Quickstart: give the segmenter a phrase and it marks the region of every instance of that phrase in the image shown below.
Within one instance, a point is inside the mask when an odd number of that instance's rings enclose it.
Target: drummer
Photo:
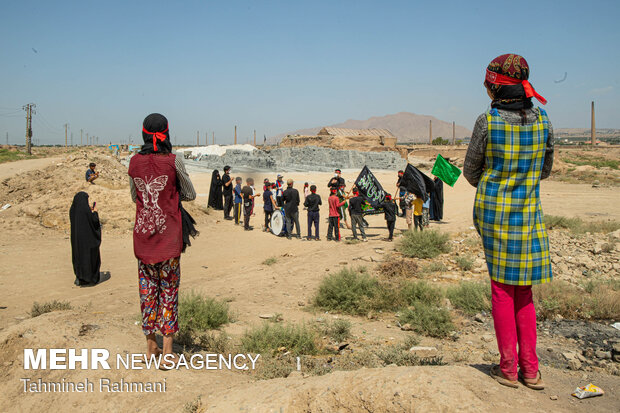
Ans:
[[[275,188],[275,184],[269,183],[271,182],[267,182],[263,185],[265,189],[263,194],[264,208],[265,219],[264,224],[264,231],[269,233],[270,229],[270,223],[273,213],[277,208],[276,201],[272,192]]]

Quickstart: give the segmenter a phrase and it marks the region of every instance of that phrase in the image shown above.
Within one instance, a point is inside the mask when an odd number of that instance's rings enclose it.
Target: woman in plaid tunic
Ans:
[[[553,131],[545,110],[534,108],[530,98],[535,97],[542,103],[547,103],[528,82],[529,68],[524,58],[518,55],[508,54],[495,58],[487,68],[485,85],[492,100],[491,109],[480,116],[476,122],[464,164],[464,176],[477,190],[474,206],[474,223],[482,239],[492,286],[492,310],[501,364],[492,368],[491,375],[502,384],[516,388],[519,375],[526,386],[536,389],[545,388],[538,368],[536,350],[536,317],[532,296],[532,285],[551,281],[552,276],[547,232],[544,224],[539,194],[540,180],[549,176],[553,161]]]

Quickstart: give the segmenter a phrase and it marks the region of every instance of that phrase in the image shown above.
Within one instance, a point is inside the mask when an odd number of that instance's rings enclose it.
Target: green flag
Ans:
[[[432,174],[438,177],[444,182],[452,187],[453,187],[461,173],[461,170],[457,167],[448,162],[448,161],[439,154],[438,154],[432,170]]]

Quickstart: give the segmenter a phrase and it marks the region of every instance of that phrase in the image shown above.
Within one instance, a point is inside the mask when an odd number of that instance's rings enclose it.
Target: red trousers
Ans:
[[[531,286],[517,286],[504,284],[491,280],[492,296],[492,312],[495,330],[500,357],[500,368],[505,377],[511,380],[516,380],[518,376],[518,366],[525,378],[536,378],[538,371],[538,358],[536,352],[537,332],[535,307],[533,303]]]

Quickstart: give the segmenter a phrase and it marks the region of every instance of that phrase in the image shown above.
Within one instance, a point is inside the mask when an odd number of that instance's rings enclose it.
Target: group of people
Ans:
[[[282,233],[275,234],[288,237],[302,239],[299,221],[300,206],[302,205],[300,193],[294,186],[294,180],[288,179],[285,184],[283,175],[278,174],[273,183],[267,177],[263,181],[262,193],[257,192],[253,178],[246,178],[244,186],[242,177],[231,178],[231,167],[227,165],[224,169],[224,174],[220,175],[219,170],[214,170],[212,174],[208,204],[212,209],[223,210],[225,220],[233,220],[237,226],[243,223],[245,231],[253,230],[250,222],[255,213],[256,199],[262,197],[264,217],[263,231],[272,233],[271,222],[273,214],[282,211],[285,223]],[[368,203],[355,186],[347,193],[346,182],[340,169],[336,169],[333,176],[327,184],[330,194],[327,201],[329,214],[328,220],[327,240],[341,241],[341,228],[349,227],[352,232],[353,239],[367,242],[365,227],[369,226],[364,216]],[[410,230],[422,230],[429,225],[429,218],[441,221],[443,205],[443,191],[432,191],[426,201],[409,192],[401,183],[403,171],[399,171],[397,185],[400,196],[393,198],[389,193],[380,207],[383,211],[388,231],[387,241],[393,241],[396,217],[405,217]],[[303,206],[307,213],[307,240],[319,240],[320,210],[323,203],[315,185],[310,185],[306,181],[303,191]],[[400,200],[402,214],[399,214],[396,202]],[[433,212],[428,212],[432,205]]]
[[[499,384],[517,388],[519,379],[527,387],[538,390],[544,388],[536,352],[536,314],[532,297],[532,285],[549,282],[552,278],[548,236],[544,223],[539,195],[540,180],[549,176],[553,162],[553,130],[545,110],[533,107],[532,97],[546,103],[529,82],[529,66],[522,56],[507,53],[494,59],[487,67],[484,85],[491,100],[491,108],[477,119],[465,160],[464,177],[477,189],[474,204],[474,224],[482,240],[491,281],[492,313],[501,363],[492,367],[490,374]],[[144,144],[140,152],[130,160],[129,171],[132,198],[136,204],[136,219],[133,233],[134,253],[138,261],[138,282],[142,315],[142,327],[147,343],[147,356],[164,354],[173,362],[176,357],[172,350],[173,335],[178,331],[178,291],[180,276],[180,257],[192,228],[191,219],[183,210],[181,201],[195,199],[195,192],[181,159],[172,154],[167,119],[159,114],[151,114],[144,120],[142,133]],[[90,275],[99,268],[100,258],[93,250],[98,249],[101,238],[97,209],[89,204],[87,193],[78,193],[71,208],[71,237],[75,276]],[[227,166],[222,177],[214,170],[209,205],[224,210],[225,218],[232,220],[230,212],[234,203],[237,223],[242,208],[247,229],[257,194],[250,178],[242,188],[240,178],[233,179]],[[337,170],[330,182],[328,239],[340,239],[340,226],[347,202],[355,238],[358,227],[364,239],[363,202],[354,188],[351,196],[344,193],[344,181]],[[282,175],[274,183],[264,182],[263,198],[266,222],[276,209],[282,207],[288,222],[288,237],[295,224],[299,238],[299,194],[290,178],[284,187]],[[396,199],[404,201],[405,215],[409,214],[408,223],[421,230],[425,227],[425,208],[432,219],[442,217],[434,212],[432,192],[427,208],[423,199],[405,192],[393,199],[389,194],[382,205],[391,239],[397,214]],[[309,238],[319,239],[318,228],[321,199],[313,185],[304,193],[309,223]],[[155,339],[156,330],[164,334],[163,348],[159,348]],[[90,231],[92,236],[83,236]]]

